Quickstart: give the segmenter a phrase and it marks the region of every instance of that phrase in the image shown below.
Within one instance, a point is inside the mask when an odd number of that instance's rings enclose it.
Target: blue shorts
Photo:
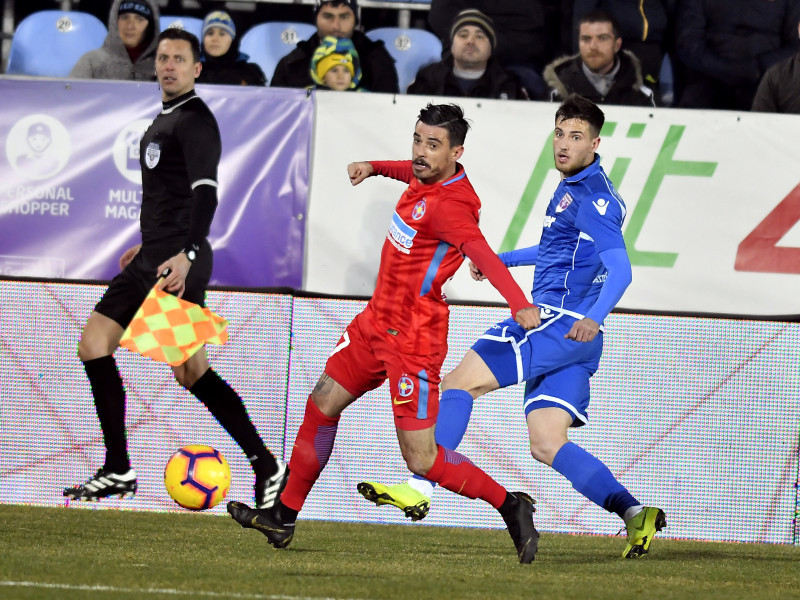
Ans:
[[[538,328],[527,331],[512,319],[508,319],[491,327],[472,347],[490,368],[501,388],[526,381],[523,409],[526,415],[537,408],[554,407],[562,408],[573,416],[573,426],[581,426],[588,422],[587,411],[590,397],[589,379],[597,370],[602,352],[603,330],[590,342],[577,342],[564,337],[581,315],[574,313],[547,310],[542,312],[542,322]]]

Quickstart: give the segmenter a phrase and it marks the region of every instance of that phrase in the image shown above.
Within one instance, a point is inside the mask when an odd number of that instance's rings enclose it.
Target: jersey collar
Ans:
[[[570,183],[580,181],[597,172],[600,168],[600,160],[601,158],[599,154],[595,153],[593,162],[581,171],[574,175],[570,177],[565,178],[564,181]]]
[[[162,113],[167,114],[171,112],[176,108],[181,105],[195,97],[196,97],[196,93],[194,89],[193,89],[188,92],[167,102],[162,102]]]

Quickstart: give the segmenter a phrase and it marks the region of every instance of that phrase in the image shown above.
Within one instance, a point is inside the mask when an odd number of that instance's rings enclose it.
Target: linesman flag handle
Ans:
[[[205,344],[223,344],[228,340],[227,327],[229,322],[208,309],[176,297],[158,288],[158,282],[151,290],[138,310],[130,324],[123,334],[120,345],[128,350],[139,353],[154,360],[176,366],[183,364]]]

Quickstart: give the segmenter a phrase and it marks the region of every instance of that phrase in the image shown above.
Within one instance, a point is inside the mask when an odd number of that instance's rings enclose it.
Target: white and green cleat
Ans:
[[[430,498],[415,489],[408,482],[389,486],[373,482],[362,482],[357,485],[358,491],[368,500],[379,506],[388,504],[400,508],[413,522],[423,519],[428,513],[430,505]]]
[[[638,514],[626,521],[625,525],[627,532],[627,545],[622,554],[622,558],[638,558],[648,553],[650,544],[655,534],[665,528],[667,524],[665,514],[661,509],[653,507],[645,507]]]

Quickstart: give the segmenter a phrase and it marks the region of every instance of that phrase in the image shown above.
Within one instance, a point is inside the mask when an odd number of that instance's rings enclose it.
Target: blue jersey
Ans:
[[[607,272],[598,254],[611,249],[625,249],[621,227],[626,214],[625,204],[600,165],[600,157],[596,154],[593,163],[577,174],[562,180],[550,201],[547,209],[537,255],[532,294],[534,303],[563,309],[585,315],[594,304],[602,288]]]

